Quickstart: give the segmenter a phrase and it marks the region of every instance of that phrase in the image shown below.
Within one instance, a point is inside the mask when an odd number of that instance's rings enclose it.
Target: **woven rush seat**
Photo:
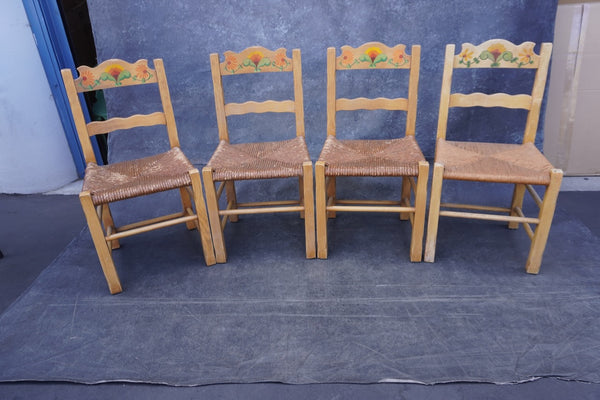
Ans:
[[[104,166],[99,166],[95,163],[88,163],[83,184],[83,191],[89,191],[94,205],[102,204],[186,186],[191,184],[189,173],[194,167],[177,146],[167,152],[140,159],[125,161]]]
[[[300,136],[293,139],[274,142],[246,143],[232,144],[224,140],[220,142],[215,152],[206,166],[213,169],[213,181],[241,180],[298,177],[303,175],[303,162],[311,162],[304,138]]]
[[[437,145],[436,162],[444,165],[444,178],[449,179],[475,181],[483,181],[503,183],[513,183],[543,185],[548,185],[550,181],[550,172],[553,167],[536,147],[531,143],[515,144],[449,141],[439,139]]]
[[[417,176],[419,171],[419,162],[425,159],[413,135],[401,138],[385,140],[339,140],[334,136],[329,135],[326,140],[319,159],[326,163],[325,176]]]

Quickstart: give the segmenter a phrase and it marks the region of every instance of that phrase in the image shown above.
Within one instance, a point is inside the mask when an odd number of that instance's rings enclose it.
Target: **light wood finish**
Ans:
[[[304,140],[305,133],[301,57],[300,50],[293,48],[291,59],[287,55],[287,49],[281,48],[273,51],[259,46],[254,46],[237,53],[230,51],[225,52],[223,62],[217,53],[210,54],[211,71],[220,144],[207,165],[202,171],[207,202],[208,216],[214,244],[216,259],[219,264],[227,261],[223,231],[228,221],[235,222],[240,215],[270,213],[298,212],[305,225],[305,244],[306,258],[316,258],[313,176],[312,166]],[[289,157],[279,157],[274,161],[261,152],[251,154],[262,168],[260,172],[255,172],[247,162],[241,167],[232,167],[238,160],[234,158],[230,159],[227,151],[252,151],[257,148],[266,149],[267,143],[231,145],[227,122],[228,116],[270,112],[294,114],[296,140],[286,142],[304,154],[294,153],[297,159],[304,157],[304,161],[294,164],[295,173],[284,170],[279,166],[281,158],[287,159]],[[291,73],[294,92],[294,99],[235,102],[226,103],[223,82],[230,75],[234,75],[264,72],[275,72]],[[299,185],[299,200],[290,200],[239,202],[235,189],[235,179],[263,179],[267,175],[271,177],[297,177]],[[225,209],[219,209],[219,200],[224,189],[226,193],[227,205]],[[217,182],[221,182],[218,190],[216,186]],[[265,165],[270,165],[265,173]],[[228,159],[225,163],[219,162]]]
[[[206,264],[211,265],[216,263],[199,172],[180,151],[175,119],[162,59],[153,59],[154,69],[148,67],[147,59],[131,63],[112,58],[94,67],[81,66],[77,69],[80,75],[75,80],[70,69],[63,69],[61,72],[79,139],[83,149],[87,167],[80,199],[90,231],[110,292],[114,294],[123,291],[112,257],[112,250],[120,248],[120,239],[177,224],[185,224],[187,228],[198,230]],[[137,127],[165,125],[171,150],[159,155],[98,167],[90,140],[91,136]],[[138,114],[126,117],[118,117],[102,121],[86,122],[78,93],[143,84],[153,84],[158,86],[162,110],[144,115]],[[110,208],[110,202],[171,189],[177,189],[181,198],[181,212],[144,220],[123,226],[116,226]],[[152,165],[152,171],[148,170],[147,165]]]
[[[438,123],[436,153],[430,202],[425,254],[425,261],[434,262],[439,220],[439,216],[508,222],[508,228],[517,229],[521,224],[532,242],[525,269],[529,273],[538,273],[552,220],[562,175],[562,171],[553,168],[532,144],[535,140],[552,46],[549,42],[541,44],[539,55],[534,52],[535,43],[527,42],[517,45],[501,39],[493,39],[477,46],[467,43],[462,45],[461,52],[456,55],[454,45],[450,44],[446,47]],[[509,109],[523,109],[529,111],[523,133],[522,145],[507,145],[500,143],[472,143],[468,148],[446,139],[449,107],[501,107]],[[491,68],[536,69],[531,93],[514,94],[498,93],[451,93],[452,77],[455,69],[466,69],[471,68]],[[515,184],[510,207],[502,207],[446,203],[441,202],[443,179],[454,179],[467,181],[502,182]],[[540,209],[538,217],[528,217],[523,212],[523,199],[527,191]],[[455,150],[470,148],[461,154],[461,158],[473,157],[473,160],[460,160],[445,150],[451,142],[456,144]],[[542,200],[533,188],[533,183],[547,187]],[[490,174],[489,165],[494,165],[499,169]],[[450,211],[454,208],[469,211]],[[506,87],[510,87],[510,82],[505,82]],[[524,159],[523,154],[529,155]]]
[[[421,262],[427,192],[427,183],[429,166],[417,145],[413,145],[418,155],[409,154],[406,146],[390,147],[396,145],[389,141],[379,140],[368,141],[358,140],[334,141],[338,134],[336,126],[336,112],[341,111],[368,110],[383,110],[406,111],[405,137],[415,136],[418,85],[420,64],[420,46],[412,45],[410,55],[406,53],[406,46],[401,44],[391,47],[379,42],[369,42],[355,48],[348,46],[341,47],[340,55],[336,55],[336,48],[327,48],[327,140],[320,157],[315,166],[316,194],[317,258],[325,259],[328,255],[327,228],[327,219],[336,217],[336,212],[378,212],[397,213],[401,220],[409,220],[412,225],[410,252],[410,261]],[[406,97],[391,98],[377,97],[338,98],[336,94],[336,75],[358,69],[364,70],[385,69],[407,69],[398,74],[399,78],[408,80],[408,92]],[[362,176],[392,176],[401,178],[401,188],[400,201],[371,199],[365,200],[338,199],[336,193],[336,178],[342,177]],[[364,150],[375,144],[381,147],[380,152],[390,165],[402,164],[411,167],[399,168],[390,167],[380,171],[369,170],[376,164],[367,163],[363,166],[354,165],[340,168],[337,172],[332,172],[332,163],[342,159],[352,160],[353,156],[342,154],[341,146],[333,145],[328,148],[328,143],[340,143],[348,144],[348,149],[359,146]],[[394,81],[386,83],[394,86]],[[414,203],[410,202],[414,193]]]

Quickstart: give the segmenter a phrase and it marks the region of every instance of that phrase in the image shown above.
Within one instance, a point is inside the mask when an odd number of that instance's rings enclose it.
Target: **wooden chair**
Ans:
[[[75,80],[70,69],[62,69],[62,75],[72,113],[87,165],[80,199],[100,262],[111,293],[115,294],[121,292],[122,288],[112,257],[112,250],[119,248],[121,238],[185,222],[188,229],[199,229],[206,265],[216,264],[202,191],[200,173],[190,162],[179,148],[179,141],[162,59],[154,59],[154,69],[149,67],[146,60],[139,60],[133,64],[117,59],[110,59],[93,68],[86,66],[78,66],[79,77]],[[144,84],[158,85],[162,107],[160,111],[145,115],[137,114],[124,118],[118,117],[86,123],[78,94],[84,92]],[[166,125],[170,146],[167,152],[143,158],[101,166],[97,164],[90,140],[91,136],[120,130],[153,125]],[[115,226],[109,206],[113,202],[164,191],[172,189],[179,189],[183,208],[182,212],[151,219],[119,227]]]
[[[313,174],[312,164],[305,141],[301,59],[300,49],[292,50],[292,58],[288,58],[286,49],[281,48],[274,51],[261,47],[250,47],[238,53],[228,51],[224,53],[224,62],[220,61],[218,54],[214,53],[210,55],[219,138],[220,142],[212,157],[202,170],[207,200],[207,206],[215,248],[216,260],[220,263],[226,262],[226,254],[223,231],[228,221],[236,222],[241,214],[275,213],[284,212],[298,212],[304,217],[306,258],[315,258],[315,252]],[[292,73],[293,79],[294,99],[280,101],[268,100],[259,102],[249,101],[243,103],[225,102],[223,83],[223,76],[264,73],[265,72]],[[244,143],[230,143],[228,124],[228,116],[267,112],[284,113],[294,113],[296,138],[270,142]],[[242,203],[236,199],[235,180],[257,180],[295,177],[299,178],[300,194],[299,200],[283,200]],[[219,200],[224,189],[226,193],[227,205],[225,209],[219,209]],[[215,182],[221,182],[217,190]]]
[[[400,219],[410,219],[412,226],[410,261],[421,262],[429,167],[415,139],[415,128],[420,58],[420,45],[412,46],[410,55],[405,52],[405,45],[390,47],[378,42],[368,42],[356,48],[342,46],[340,55],[336,57],[336,48],[327,48],[327,138],[315,168],[318,257],[324,259],[328,257],[327,230],[327,219],[335,217],[337,212],[383,212],[400,213]],[[336,98],[336,72],[357,69],[365,70],[384,69],[396,69],[407,70],[408,98]],[[392,139],[341,140],[336,137],[336,112],[343,111],[362,110],[406,110],[405,136]],[[401,196],[400,201],[372,200],[341,200],[336,197],[336,178],[341,177],[354,177],[358,176],[385,177],[402,177]],[[411,206],[411,191],[414,192],[414,204]],[[393,82],[382,82],[382,85],[395,85]]]
[[[425,255],[425,261],[434,262],[439,216],[479,219],[508,222],[508,228],[516,229],[521,223],[532,241],[525,271],[534,274],[538,273],[552,220],[562,178],[562,171],[554,168],[534,145],[552,47],[552,43],[543,43],[539,55],[534,52],[535,43],[527,42],[517,45],[504,40],[494,39],[476,46],[467,43],[462,45],[462,51],[456,56],[454,44],[449,44],[446,48],[439,114],[435,162],[433,175]],[[499,107],[528,110],[522,144],[491,143],[452,141],[446,140],[449,107],[477,107]],[[451,93],[452,76],[455,69],[468,69],[473,68],[491,68],[536,69],[533,87],[530,93],[513,95],[502,93],[487,94],[479,93]],[[441,203],[442,183],[447,179],[466,181],[495,182],[515,185],[511,204],[509,208],[462,204]],[[540,209],[537,218],[524,216],[522,208],[524,194],[527,189]],[[542,201],[531,185],[545,186],[545,193]],[[533,231],[530,224],[538,224]],[[455,211],[450,209],[460,209],[472,211]]]

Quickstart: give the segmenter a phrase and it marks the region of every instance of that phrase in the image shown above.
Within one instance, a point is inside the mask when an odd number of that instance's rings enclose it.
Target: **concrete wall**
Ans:
[[[0,19],[0,48],[2,52],[0,59],[0,193],[37,193],[55,189],[77,179],[75,167],[55,105],[21,0],[11,0],[3,3]]]

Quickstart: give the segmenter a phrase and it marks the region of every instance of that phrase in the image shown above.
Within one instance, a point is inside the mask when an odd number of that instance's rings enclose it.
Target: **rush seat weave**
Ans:
[[[179,148],[175,147],[167,152],[140,159],[125,161],[104,166],[99,166],[95,163],[88,164],[83,183],[83,191],[89,191],[94,205],[117,201],[190,185],[191,181],[189,173],[194,167]]]
[[[328,136],[324,145],[318,161],[323,161],[327,167],[325,171],[325,176],[417,176],[419,171],[419,162],[425,159],[414,137],[408,136],[398,139],[380,140],[339,140],[334,136]]]

